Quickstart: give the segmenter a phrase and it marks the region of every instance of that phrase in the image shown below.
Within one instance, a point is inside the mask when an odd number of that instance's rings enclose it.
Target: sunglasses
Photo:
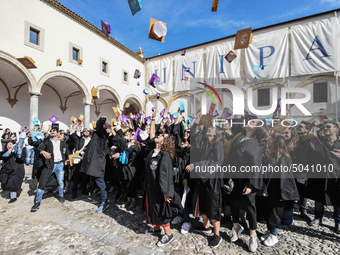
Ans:
[[[329,125],[328,125],[323,127],[324,128],[325,128],[329,129],[333,127]]]
[[[55,129],[51,129],[50,132],[52,132],[56,131],[57,133],[57,130]]]
[[[89,130],[85,130],[82,132],[89,132]]]

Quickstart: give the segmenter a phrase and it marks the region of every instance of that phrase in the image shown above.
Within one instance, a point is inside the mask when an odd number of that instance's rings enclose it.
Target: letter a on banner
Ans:
[[[318,37],[319,36],[316,36],[313,42],[305,59],[305,60],[312,59],[309,56],[311,52],[312,51],[316,50],[320,50],[323,55],[321,58],[326,57],[330,57],[330,55],[328,55],[324,47]],[[313,48],[314,44],[317,44],[318,46],[318,48]]]

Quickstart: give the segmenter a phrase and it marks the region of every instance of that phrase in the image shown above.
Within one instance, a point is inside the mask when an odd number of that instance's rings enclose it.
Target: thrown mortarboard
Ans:
[[[325,115],[320,115],[319,118],[325,120],[327,120],[329,118]]]
[[[121,117],[122,123],[125,125],[129,124],[127,123],[128,117],[126,115],[122,114]]]
[[[57,131],[58,133],[59,129],[59,124],[57,123],[53,123],[51,126],[51,131],[53,129]]]
[[[208,128],[209,128],[212,122],[213,116],[209,114],[205,114],[207,115],[203,115],[200,120],[199,124],[204,126]]]
[[[228,113],[227,114],[226,119],[230,119],[230,118],[233,113],[234,112],[230,109],[228,109]]]
[[[115,126],[116,118],[112,118],[111,121],[111,126]]]
[[[31,58],[26,56],[23,58],[18,58],[17,60],[22,64],[28,69],[37,68],[34,64],[35,64],[35,61]]]
[[[168,122],[169,118],[168,120],[168,117],[164,117],[163,120],[164,123]]]
[[[141,85],[139,84],[141,83],[137,82],[137,86]]]
[[[188,115],[186,123],[187,122],[189,125],[190,121],[190,117]]]
[[[212,12],[217,12],[217,11],[219,0],[213,0],[212,8]]]
[[[141,117],[140,113],[137,113],[135,116],[135,121],[138,121],[136,120],[141,118]]]
[[[236,36],[234,47],[234,50],[246,48],[249,46],[251,36],[252,28],[249,28],[245,29],[237,31]]]
[[[179,118],[178,117],[178,113],[176,112],[170,115],[175,119]]]
[[[158,93],[155,95],[156,99],[159,99],[160,97],[160,93]]]
[[[142,1],[140,0],[128,0],[128,2],[131,12],[133,16],[142,9]]]
[[[56,62],[56,66],[61,66],[62,64],[62,62],[59,58]]]
[[[130,107],[130,103],[126,103],[125,106],[125,108],[129,108]]]
[[[225,57],[226,60],[230,63],[238,56],[232,51],[230,51]]]
[[[129,152],[127,151],[123,151],[125,152],[122,152],[119,158],[119,160],[123,165],[128,164]]]
[[[49,120],[54,124],[55,123],[59,120],[58,119],[57,117],[53,115]]]
[[[316,122],[318,121],[318,118],[315,118],[315,119],[311,121],[311,124],[314,126],[316,126]]]
[[[186,52],[186,50],[182,50],[181,52],[181,56],[185,56]]]
[[[34,141],[43,141],[44,139],[44,135],[42,131],[34,131],[32,132],[33,140]]]
[[[71,123],[74,123],[75,121],[75,117],[73,115],[71,118],[70,116]]]
[[[81,114],[78,119],[78,121],[81,121],[79,122],[83,121],[84,117],[85,116]]]
[[[216,104],[213,102],[212,102],[209,109],[209,114],[212,115],[213,115],[215,107],[216,107]]]
[[[135,80],[136,79],[140,78],[141,74],[141,72],[137,69],[136,68],[134,75]]]
[[[163,22],[152,18],[150,18],[149,33],[149,38],[155,40],[160,41],[164,43],[165,37],[166,33],[167,35],[167,30],[166,23]]]
[[[181,113],[182,112],[185,112],[185,107],[184,102],[180,102],[179,104]]]
[[[219,114],[217,110],[215,110],[213,114],[214,117],[219,116]]]
[[[164,107],[163,109],[160,113],[161,116],[165,111],[166,109]]]
[[[190,72],[190,67],[186,67],[188,68],[185,68],[185,72]]]
[[[92,121],[92,126],[93,128],[96,127],[96,121]]]
[[[40,125],[40,121],[36,118],[34,116],[34,118],[33,122],[34,126],[39,126]]]
[[[148,88],[144,88],[143,93],[147,95],[149,95],[150,92]]]
[[[223,110],[221,117],[221,119],[226,119],[226,116],[227,118],[229,108],[226,108],[226,106]]]
[[[148,84],[154,87],[154,88],[158,85],[160,85],[160,79],[156,74],[152,74],[151,78],[150,79]]]
[[[258,78],[255,76],[253,80],[253,81],[255,84],[259,82],[259,78]]]
[[[146,131],[144,131],[139,128],[138,127],[135,133],[134,139],[137,141],[141,142],[145,141],[148,137],[149,136]]]
[[[194,116],[190,118],[190,126],[194,125],[194,124],[196,120],[196,116],[195,118]]]
[[[110,35],[111,29],[110,25],[106,22],[104,22],[101,20],[102,31],[108,38],[109,33]]]
[[[112,107],[113,110],[117,118],[121,113],[120,110],[116,107]]]
[[[255,65],[253,67],[253,71],[256,72],[258,72],[260,67],[261,66]]]
[[[145,122],[149,125],[151,124],[151,117],[149,116],[145,118]]]
[[[99,99],[99,91],[97,87],[96,89],[93,85],[93,88],[91,90],[91,94],[93,99]]]

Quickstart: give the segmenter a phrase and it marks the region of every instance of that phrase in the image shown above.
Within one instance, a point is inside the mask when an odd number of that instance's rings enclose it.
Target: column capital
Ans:
[[[27,92],[30,96],[35,95],[35,96],[39,96],[44,95],[42,93],[34,92]]]

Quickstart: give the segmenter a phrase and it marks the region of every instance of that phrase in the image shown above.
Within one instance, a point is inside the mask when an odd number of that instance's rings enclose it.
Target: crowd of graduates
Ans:
[[[72,199],[77,199],[80,195],[100,195],[97,212],[104,212],[109,206],[108,192],[115,192],[115,203],[124,202],[121,206],[127,210],[135,210],[138,203],[138,197],[142,196],[142,209],[146,210],[149,222],[153,227],[145,231],[146,234],[163,235],[157,245],[163,247],[174,239],[170,224],[182,223],[181,234],[187,234],[191,229],[209,236],[208,240],[211,247],[217,247],[221,242],[220,223],[232,221],[231,242],[238,240],[243,230],[249,227],[250,235],[248,246],[250,251],[256,251],[258,244],[257,231],[257,222],[267,223],[267,231],[259,239],[267,246],[274,246],[278,241],[278,232],[281,225],[293,224],[293,209],[295,202],[300,209],[300,216],[312,226],[317,226],[322,223],[325,205],[332,205],[335,225],[335,233],[340,235],[340,141],[338,135],[339,127],[337,123],[329,121],[314,126],[309,122],[303,121],[294,127],[287,127],[276,125],[267,127],[258,119],[251,119],[251,125],[234,124],[211,125],[202,122],[203,117],[199,112],[196,119],[185,120],[180,110],[172,117],[163,111],[159,112],[154,108],[151,116],[145,119],[145,114],[131,115],[125,119],[119,118],[113,123],[109,124],[105,116],[98,119],[94,128],[90,130],[83,127],[82,121],[73,123],[67,131],[59,130],[59,124],[53,124],[40,139],[35,139],[33,135],[28,136],[28,144],[34,148],[34,161],[32,177],[37,179],[38,183],[35,202],[30,211],[35,212],[40,208],[43,195],[49,187],[57,187],[60,202],[65,203],[64,193],[70,188]],[[27,146],[8,139],[0,156],[2,163],[0,178],[2,190],[10,192],[10,203],[15,202],[20,191],[25,173],[24,165]],[[293,171],[272,173],[250,172],[239,175],[217,172],[212,175],[196,172],[208,166],[235,166],[237,170],[249,166],[286,166],[289,170],[293,164],[301,166],[302,171]],[[323,166],[332,165],[332,171],[326,171],[316,176],[309,176],[309,169],[317,165]],[[314,220],[310,219],[307,214],[307,198],[315,201]],[[193,218],[202,219],[202,224],[192,229]],[[242,123],[243,119],[240,115],[237,123]]]

